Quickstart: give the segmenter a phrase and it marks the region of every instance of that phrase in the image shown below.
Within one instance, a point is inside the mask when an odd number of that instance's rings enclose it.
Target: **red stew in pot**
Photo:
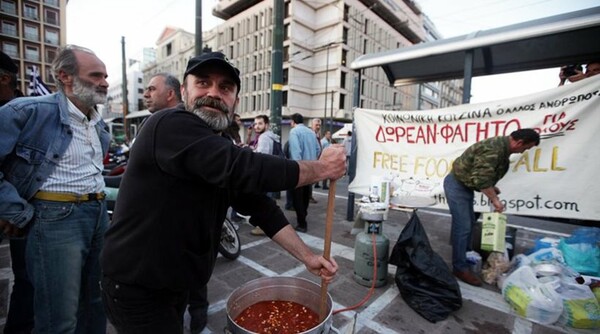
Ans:
[[[247,330],[252,332],[270,334],[294,334],[306,331],[318,325],[319,323],[319,317],[317,313],[307,307],[295,302],[289,301],[273,300],[259,302],[250,306],[243,311],[235,320],[238,325]]]

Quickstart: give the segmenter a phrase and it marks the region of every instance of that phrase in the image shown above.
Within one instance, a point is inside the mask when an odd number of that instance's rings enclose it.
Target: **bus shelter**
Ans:
[[[402,85],[464,78],[462,103],[470,103],[471,83],[473,76],[479,76],[548,68],[600,59],[600,44],[597,39],[600,34],[600,6],[587,9],[544,18],[483,31],[476,31],[466,35],[423,43],[404,48],[360,56],[352,62],[350,67],[355,71],[353,107],[358,108],[360,101],[362,69],[379,66],[383,69],[391,85],[398,86]],[[357,136],[353,136],[352,152],[350,162],[350,183],[354,179],[356,170]],[[354,212],[354,194],[349,192],[347,210],[347,220],[353,220]]]

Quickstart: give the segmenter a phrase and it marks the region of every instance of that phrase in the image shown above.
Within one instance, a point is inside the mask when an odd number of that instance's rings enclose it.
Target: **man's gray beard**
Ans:
[[[107,94],[98,93],[93,85],[84,82],[75,76],[73,84],[73,95],[84,104],[89,107],[93,107],[97,104],[105,104],[107,100]]]
[[[223,131],[229,127],[233,118],[233,112],[221,101],[206,97],[197,98],[191,105],[187,101],[187,94],[184,93],[184,105],[186,110],[190,111],[204,121],[215,131]],[[206,107],[214,108],[220,111],[214,111],[203,109]]]
[[[191,111],[205,122],[215,131],[222,131],[226,129],[229,125],[231,121],[227,114],[222,113],[218,112],[204,110],[201,106],[200,108],[196,108]]]

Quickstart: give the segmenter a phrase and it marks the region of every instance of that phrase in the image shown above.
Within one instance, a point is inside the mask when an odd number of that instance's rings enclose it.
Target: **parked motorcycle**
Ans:
[[[224,257],[231,260],[235,260],[239,256],[241,252],[241,245],[240,241],[239,236],[235,227],[229,219],[225,218],[222,228],[221,238],[218,250]]]
[[[129,154],[129,147],[125,143],[118,145],[112,145],[106,155],[103,161],[104,169],[103,174],[106,175],[114,171],[115,167],[117,167],[127,163],[128,158]]]

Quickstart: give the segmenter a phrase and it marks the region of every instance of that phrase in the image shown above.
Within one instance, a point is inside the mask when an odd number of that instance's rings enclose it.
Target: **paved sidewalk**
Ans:
[[[376,289],[372,297],[361,308],[333,315],[333,326],[343,334],[356,333],[364,334],[377,333],[487,333],[551,334],[558,333],[594,333],[593,331],[577,330],[555,326],[543,326],[513,315],[496,287],[487,284],[480,288],[460,284],[464,302],[462,308],[452,314],[445,320],[434,324],[429,322],[408,307],[400,295],[394,281],[395,266],[389,265],[387,285]],[[214,273],[208,286],[210,303],[208,327],[202,333],[223,333],[227,321],[225,306],[228,297],[232,291],[252,279],[268,276],[290,276],[303,277],[320,284],[319,279],[306,271],[303,265],[268,238],[250,235],[251,226],[241,222],[239,232],[243,247],[241,255],[237,260],[231,261],[219,256]],[[353,223],[346,221],[346,191],[347,181],[344,177],[338,184],[331,253],[340,266],[339,276],[330,284],[328,289],[334,302],[334,310],[354,305],[366,296],[369,289],[356,283],[353,278],[354,248],[355,236],[350,234]],[[451,256],[451,247],[449,243],[450,217],[447,212],[421,209],[418,213],[434,250],[449,264]],[[308,213],[308,232],[300,234],[304,241],[317,253],[322,253],[327,195],[323,190],[315,189],[314,196],[319,203],[310,205]],[[543,235],[567,235],[575,226],[532,220],[533,227],[518,229],[516,254],[532,246],[535,239]],[[13,278],[9,267],[8,244],[5,240],[0,246],[0,316],[0,331],[4,325],[9,289],[8,281]],[[390,241],[390,251],[409,218],[409,213],[392,211],[384,225],[384,233]],[[295,225],[295,212],[284,211],[291,223]],[[277,202],[283,207],[285,197],[282,193],[282,199]],[[116,333],[113,328],[109,328],[108,333]]]
[[[460,283],[464,302],[462,308],[449,316],[446,320],[433,324],[421,317],[404,302],[394,282],[395,266],[389,265],[387,285],[377,289],[367,303],[354,311],[343,312],[333,316],[334,327],[342,333],[493,333],[532,333],[536,334],[569,333],[589,333],[593,331],[577,330],[555,326],[544,326],[513,315],[508,305],[503,299],[497,287],[488,285],[480,288]],[[320,284],[319,279],[306,271],[302,265],[266,237],[258,237],[250,235],[251,225],[241,223],[239,231],[243,246],[241,257],[233,262],[219,257],[214,274],[209,284],[209,297],[210,303],[208,328],[202,333],[222,333],[227,321],[225,309],[226,300],[232,291],[246,282],[256,278],[268,276],[293,276],[306,278]],[[354,248],[355,237],[349,233],[354,223],[345,220],[346,211],[345,184],[338,188],[334,223],[331,253],[340,266],[339,276],[328,288],[334,302],[334,310],[354,305],[366,296],[369,289],[355,282],[353,278]],[[450,219],[449,213],[431,210],[419,210],[418,214],[434,249],[449,264],[451,259],[451,247],[449,243]],[[308,217],[308,232],[300,234],[303,239],[315,252],[322,253],[327,196],[324,191],[315,189],[314,194],[319,203],[310,205]],[[391,212],[384,226],[384,234],[390,239],[390,251],[410,216],[404,212]],[[534,241],[541,233],[535,229],[524,229],[517,233],[517,253],[532,246]],[[291,223],[295,225],[295,212],[284,211]],[[278,201],[283,208],[285,197]]]

